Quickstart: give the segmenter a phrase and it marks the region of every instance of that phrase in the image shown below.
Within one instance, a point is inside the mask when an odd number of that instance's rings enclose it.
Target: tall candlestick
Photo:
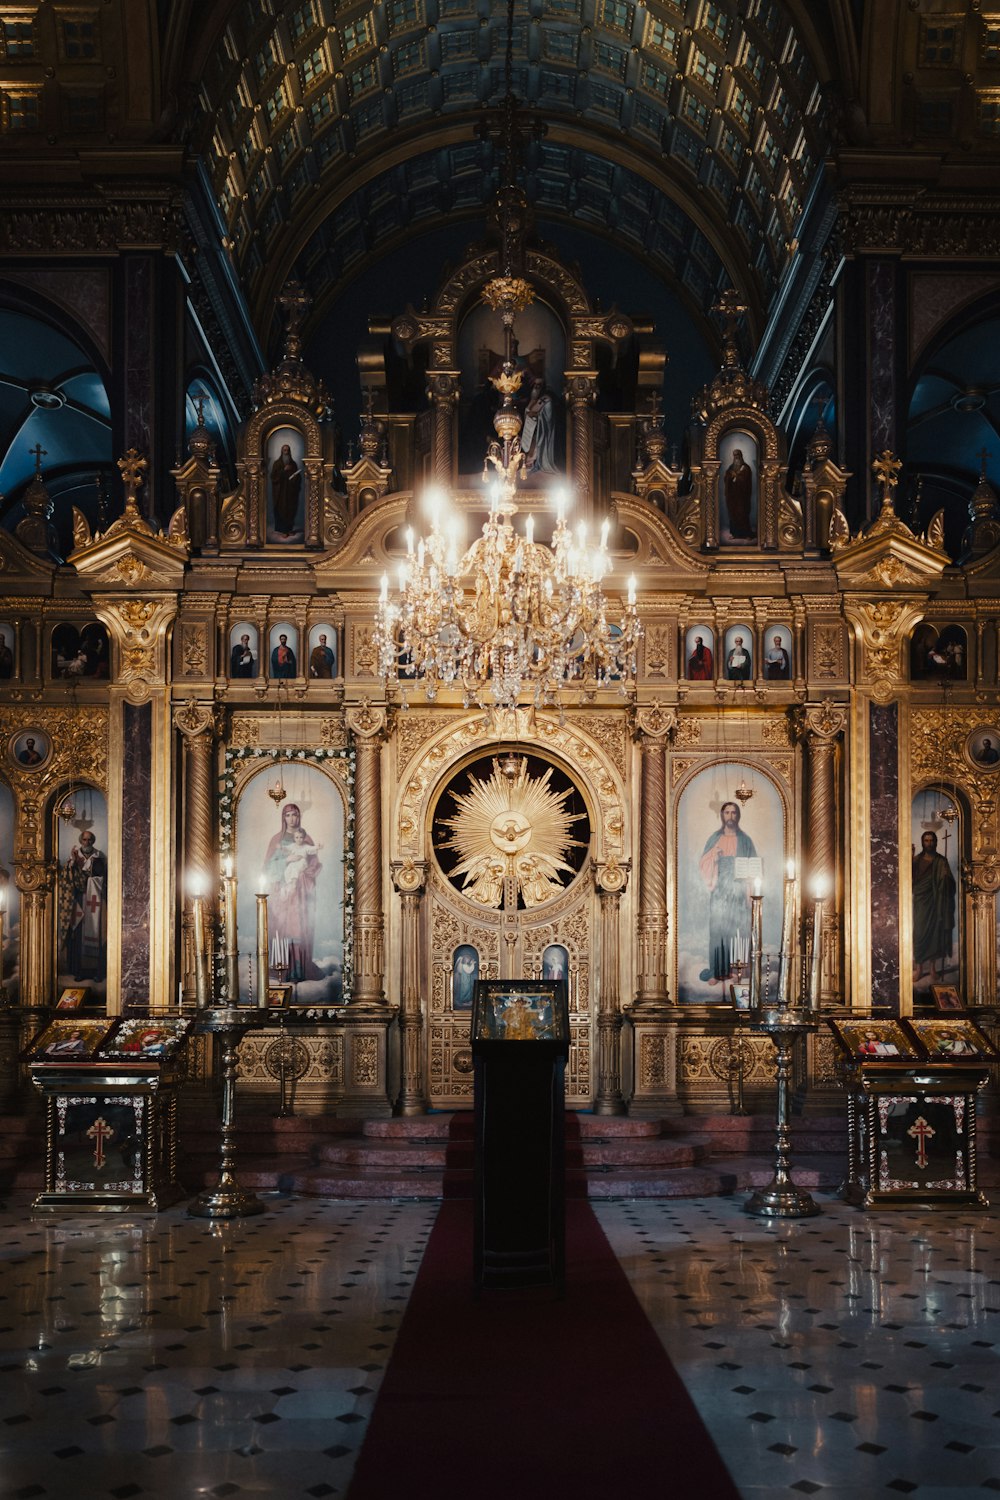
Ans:
[[[256,950],[257,1008],[266,1008],[268,1004],[269,959],[268,944],[268,924],[267,895],[259,892],[256,897]]]
[[[820,1011],[821,970],[822,964],[822,928],[825,885],[818,880],[814,885],[813,937],[809,994],[809,1008],[813,1011]]]
[[[222,880],[223,892],[223,916],[226,938],[225,965],[226,983],[229,1005],[238,1005],[239,999],[238,946],[236,912],[237,883],[233,870],[232,859],[227,856],[224,867],[225,872]]]
[[[194,897],[192,905],[195,957],[195,984],[196,1004],[198,1009],[205,1009],[210,1002],[208,955],[206,941],[205,906],[204,897],[199,894]]]
[[[784,901],[778,983],[778,1005],[786,1008],[791,1002],[791,974],[792,970],[795,896],[795,862],[789,861],[786,867],[784,886]]]
[[[762,976],[762,895],[757,888],[751,898],[750,968],[750,984],[749,1003],[751,1008],[759,1008],[762,1002],[761,986]],[[759,887],[759,881],[754,885]]]

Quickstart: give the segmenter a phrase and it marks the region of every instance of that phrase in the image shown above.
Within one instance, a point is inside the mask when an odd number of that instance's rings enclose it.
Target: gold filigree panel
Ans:
[[[626,822],[620,784],[614,773],[617,769],[602,742],[595,743],[580,719],[567,717],[562,724],[556,716],[538,715],[533,726],[536,746],[558,756],[570,772],[575,772],[590,793],[592,821],[604,857],[626,855]],[[428,823],[430,795],[440,782],[445,772],[475,748],[489,752],[490,743],[507,738],[502,720],[491,735],[488,720],[478,715],[463,719],[443,732],[418,759],[403,782],[396,813],[397,856],[401,858],[424,859],[424,830]],[[624,710],[620,721],[621,755],[626,755]],[[518,730],[523,716],[519,713],[513,729]],[[613,731],[602,728],[602,734],[610,735]]]
[[[342,1087],[344,1082],[344,1037],[342,1033],[313,1033],[297,1029],[286,1038],[276,1029],[266,1028],[260,1031],[249,1032],[239,1046],[237,1075],[239,1084],[256,1089],[275,1089],[280,1073],[279,1049],[285,1045],[287,1077],[302,1085],[319,1084]]]
[[[742,1056],[744,1085],[772,1085],[774,1080],[774,1048],[769,1038],[736,1033],[723,1035],[685,1035],[680,1038],[678,1083],[697,1088],[715,1090],[720,1083],[728,1085]]]
[[[18,808],[16,858],[25,859],[42,854],[45,828],[41,812],[45,802],[56,788],[70,781],[85,781],[107,794],[109,713],[104,707],[48,708],[19,706],[12,708],[0,708],[0,747],[6,747],[14,735],[35,727],[47,734],[52,742],[52,755],[41,768],[24,768],[10,755],[5,756],[4,771],[17,800]]]
[[[910,717],[911,784],[915,789],[924,783],[935,782],[954,787],[964,793],[973,811],[972,826],[972,852],[975,860],[995,852],[997,810],[1000,786],[996,772],[976,769],[966,754],[966,744],[973,731],[991,726],[1000,740],[1000,714],[973,708],[915,710]]]

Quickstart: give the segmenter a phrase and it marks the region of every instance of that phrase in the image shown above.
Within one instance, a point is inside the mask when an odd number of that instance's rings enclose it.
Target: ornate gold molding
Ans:
[[[904,682],[903,654],[911,629],[923,618],[924,606],[910,601],[886,599],[864,601],[850,597],[845,599],[844,610],[863,649],[862,669],[859,675],[859,685],[867,688],[877,703],[889,702]]]

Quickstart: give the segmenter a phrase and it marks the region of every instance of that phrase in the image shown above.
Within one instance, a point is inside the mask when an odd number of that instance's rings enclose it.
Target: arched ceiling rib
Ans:
[[[778,0],[749,0],[739,7],[700,0],[525,0],[514,25],[514,90],[549,125],[549,135],[528,163],[531,191],[544,215],[629,235],[641,246],[648,231],[658,240],[650,255],[692,302],[733,278],[760,319],[789,260],[803,204],[822,157],[825,107],[818,68],[788,8]],[[207,54],[199,83],[200,145],[208,164],[230,247],[261,328],[267,326],[275,291],[297,262],[336,278],[349,274],[352,258],[379,246],[380,220],[392,236],[436,213],[479,215],[495,189],[493,152],[476,140],[475,125],[502,94],[506,6],[489,0],[382,0],[367,8],[338,11],[332,0],[303,0],[280,6],[270,0],[232,5]],[[387,152],[401,158],[388,171]]]

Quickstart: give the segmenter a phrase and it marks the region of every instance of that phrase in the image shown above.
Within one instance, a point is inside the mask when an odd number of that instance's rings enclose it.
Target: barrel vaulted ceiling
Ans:
[[[796,246],[796,228],[825,152],[830,106],[824,76],[825,39],[779,0],[750,0],[738,7],[704,0],[517,0],[513,45],[513,92],[548,129],[527,151],[522,176],[537,210],[548,222],[569,222],[637,251],[701,318],[723,285],[734,284],[744,293],[757,329]],[[229,248],[252,305],[256,325],[264,328],[281,282],[293,269],[311,285],[318,320],[362,264],[443,218],[479,220],[497,185],[495,148],[477,137],[476,126],[502,96],[506,5],[499,0],[388,0],[362,7],[325,0],[248,0],[229,7],[205,46],[194,135],[206,162]]]

